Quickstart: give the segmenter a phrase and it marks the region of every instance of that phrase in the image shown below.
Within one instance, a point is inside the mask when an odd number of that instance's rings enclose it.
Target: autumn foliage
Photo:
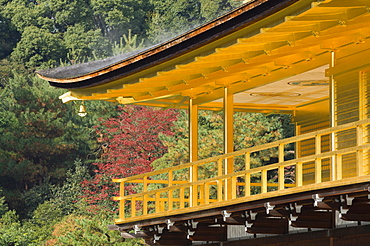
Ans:
[[[112,209],[110,199],[113,195],[117,195],[118,191],[117,185],[111,181],[114,178],[122,178],[152,171],[151,163],[155,160],[163,156],[167,151],[167,147],[164,146],[159,138],[160,134],[169,135],[175,134],[171,130],[173,123],[177,118],[178,112],[172,108],[167,110],[138,106],[127,106],[120,108],[121,112],[119,116],[102,122],[101,126],[96,128],[97,134],[102,137],[99,140],[100,144],[106,148],[100,159],[100,161],[94,164],[96,168],[94,177],[90,180],[85,180],[83,183],[85,197],[91,206],[99,205],[99,207],[103,206],[108,209]],[[135,187],[131,187],[131,190]]]

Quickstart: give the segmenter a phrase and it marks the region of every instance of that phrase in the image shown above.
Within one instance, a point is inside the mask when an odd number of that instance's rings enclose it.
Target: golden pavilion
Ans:
[[[59,98],[66,102],[73,100],[102,100],[127,104],[179,108],[189,111],[189,149],[190,163],[112,181],[120,183],[120,195],[114,198],[120,205],[120,215],[110,229],[120,231],[123,238],[144,238],[148,245],[289,245],[367,245],[370,240],[370,82],[370,0],[252,0],[229,13],[171,40],[146,49],[93,62],[36,72],[53,86],[69,90]],[[235,152],[233,144],[233,114],[238,111],[248,112],[292,114],[296,129],[293,137]],[[224,114],[224,155],[198,160],[198,110],[222,110]],[[277,150],[278,156],[276,163],[259,167],[251,167],[250,160],[253,153],[267,149]],[[199,170],[212,166],[216,171],[212,176],[199,178]],[[126,194],[125,186],[134,184],[141,188],[137,194]],[[286,167],[295,169],[294,182],[286,182]],[[287,145],[294,146],[294,159],[286,159]],[[243,170],[234,171],[234,159],[243,160]],[[267,173],[273,170],[279,175],[277,181],[268,180]]]

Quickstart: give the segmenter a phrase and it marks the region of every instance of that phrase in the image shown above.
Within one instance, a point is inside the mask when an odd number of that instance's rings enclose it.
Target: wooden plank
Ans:
[[[131,238],[138,238],[149,239],[153,237],[154,233],[152,232],[144,232],[140,231],[136,233],[121,232],[121,237],[124,238],[130,239]]]
[[[236,225],[245,225],[245,218],[239,217],[227,217],[223,222],[225,223],[223,224]]]
[[[274,236],[243,239],[236,240],[234,241],[224,242],[224,246],[238,246],[242,245],[255,246],[282,246],[280,245],[289,246],[295,246],[330,245],[330,238],[334,239],[334,243],[332,245],[338,246],[357,245],[367,245],[370,240],[370,225],[365,225],[363,226],[350,227],[342,228],[336,228],[330,229],[296,233]],[[218,246],[219,244],[208,244],[214,246]]]
[[[269,215],[271,216],[280,217],[284,217],[288,218],[290,214],[290,211],[283,208],[279,209],[275,209],[269,210]]]
[[[194,235],[188,237],[192,241],[225,241],[227,240],[227,236],[226,231],[227,231],[227,227],[221,226],[223,227],[198,227],[195,231]]]
[[[370,214],[366,213],[362,213],[358,214],[354,213],[349,213],[345,214],[341,214],[340,216],[340,219],[348,221],[359,221],[370,222]]]
[[[173,245],[180,246],[188,246],[189,244],[189,240],[185,239],[171,239],[167,240],[165,239],[161,239],[157,241],[156,244],[149,244],[152,245],[170,245],[175,246]],[[150,243],[153,241],[148,242]]]
[[[291,224],[291,226],[301,228],[332,228],[332,222],[330,221],[314,221],[304,220],[300,221],[296,220],[298,221],[293,221]]]
[[[252,227],[247,229],[248,234],[249,233],[256,234],[287,234],[288,232],[288,227],[274,227],[276,228],[262,227],[252,226]]]

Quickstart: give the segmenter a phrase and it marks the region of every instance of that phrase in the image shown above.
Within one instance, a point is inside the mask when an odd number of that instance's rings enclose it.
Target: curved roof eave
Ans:
[[[138,72],[194,50],[206,44],[214,41],[244,27],[252,24],[261,19],[265,18],[275,12],[284,8],[300,0],[282,0],[278,2],[271,0],[254,0],[211,22],[164,43],[141,50],[128,53],[96,61],[70,66],[38,71],[36,72],[39,77],[48,81],[52,86],[67,89],[77,89],[101,85]]]
[[[203,26],[162,44],[143,50],[90,63],[38,72],[39,76],[48,81],[54,86],[71,90],[60,98],[65,102],[76,100],[102,100],[127,104],[138,104],[148,106],[186,108],[190,98],[203,109],[216,110],[221,109],[225,88],[234,95],[234,110],[250,112],[291,112],[302,106],[329,99],[328,80],[328,69],[334,54],[337,61],[356,53],[370,52],[370,0],[285,0],[276,5],[274,0],[255,0]],[[298,86],[302,84],[309,83],[313,86]]]

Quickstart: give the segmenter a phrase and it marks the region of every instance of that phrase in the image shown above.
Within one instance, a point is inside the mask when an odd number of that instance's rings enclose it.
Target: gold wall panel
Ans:
[[[303,106],[298,109],[294,118],[297,126],[296,134],[299,135],[312,132],[330,127],[329,114],[329,100],[324,100],[319,102]],[[297,158],[313,155],[316,153],[315,142],[315,138],[311,138],[297,143]],[[303,185],[315,183],[315,162],[313,161],[302,163]],[[322,181],[326,181],[330,180],[330,159],[323,159],[321,163],[321,167],[322,173],[321,172]],[[330,138],[329,134],[321,137],[320,151],[321,153],[330,151]]]

